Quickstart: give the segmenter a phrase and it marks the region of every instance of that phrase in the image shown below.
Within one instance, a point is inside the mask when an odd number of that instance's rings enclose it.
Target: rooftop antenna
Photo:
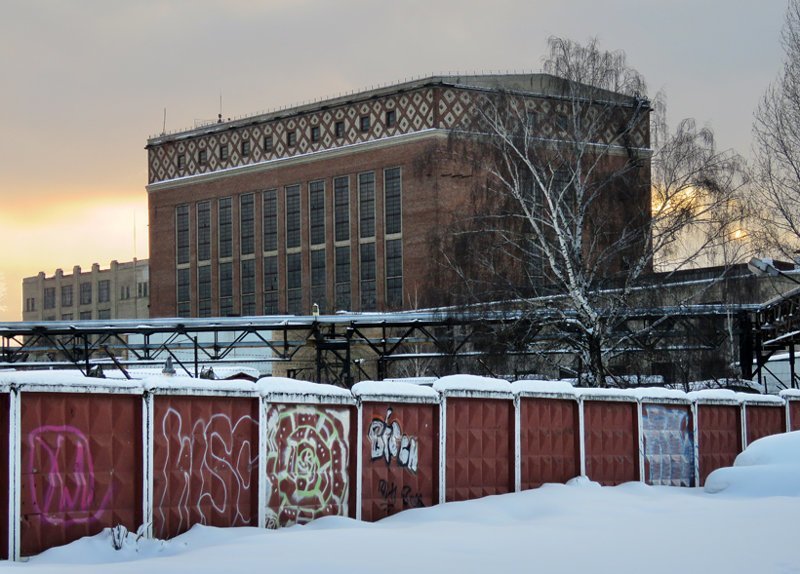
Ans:
[[[222,93],[220,90],[219,102],[219,106],[218,123],[222,123],[222,108],[223,110],[222,101]]]
[[[162,132],[161,134],[162,136],[166,134],[166,121],[167,113],[167,109],[165,106],[163,116]]]

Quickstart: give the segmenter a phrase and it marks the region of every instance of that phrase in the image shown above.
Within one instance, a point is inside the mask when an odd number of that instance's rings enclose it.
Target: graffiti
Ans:
[[[267,525],[273,528],[297,523],[301,524],[326,515],[347,515],[349,489],[348,454],[349,413],[344,409],[327,409],[301,405],[295,406],[277,405],[270,408],[267,417],[267,452],[265,464],[268,498]]]
[[[253,417],[245,415],[235,419],[225,414],[214,414],[207,419],[197,418],[190,427],[185,425],[181,413],[170,406],[161,421],[161,434],[166,444],[166,455],[160,472],[164,482],[164,488],[157,508],[161,521],[161,536],[166,535],[167,519],[165,512],[170,506],[178,509],[177,532],[182,532],[192,525],[192,512],[202,525],[211,522],[210,512],[228,513],[230,518],[226,525],[252,525],[250,506],[250,493],[252,470],[257,461],[258,449],[248,437],[257,436],[257,422]],[[177,503],[174,491],[170,494],[170,489],[177,490]],[[177,451],[173,446],[177,442]]]
[[[397,487],[396,483],[381,479],[378,484],[378,492],[382,500],[380,505],[381,509],[390,513],[394,511],[397,499]],[[417,508],[421,508],[425,506],[423,502],[421,493],[413,493],[412,488],[406,484],[400,491],[400,497],[402,509]]]
[[[99,520],[113,496],[111,483],[97,503],[97,479],[89,440],[80,429],[67,425],[46,425],[31,431],[28,436],[29,457],[28,472],[30,483],[29,491],[33,507],[42,520],[50,524],[59,525],[83,524]],[[39,476],[44,477],[43,489],[38,489],[36,483]],[[62,461],[70,461],[71,465],[61,466]],[[35,468],[38,461],[43,468]]]
[[[392,409],[388,408],[385,420],[376,418],[371,422],[368,432],[368,436],[371,446],[371,460],[385,459],[387,466],[391,464],[392,459],[396,459],[399,466],[408,470],[412,473],[416,474],[418,466],[418,439],[402,433],[401,424],[396,420],[390,423],[389,420],[392,414]]]
[[[645,450],[644,454],[646,463],[649,469],[649,483],[655,485],[694,486],[694,442],[688,408],[671,408],[658,405],[644,405],[643,410],[643,431]]]

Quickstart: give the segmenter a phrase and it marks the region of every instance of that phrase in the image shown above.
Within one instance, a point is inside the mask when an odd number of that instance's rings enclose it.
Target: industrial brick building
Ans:
[[[480,153],[480,137],[474,138],[477,153],[469,159],[452,146],[453,135],[474,133],[474,107],[483,95],[502,92],[521,93],[542,137],[557,139],[567,104],[553,89],[557,79],[543,74],[452,76],[432,77],[237,120],[213,124],[148,139],[151,316],[201,316],[309,314],[316,304],[321,313],[399,309],[437,303],[429,298],[431,284],[442,281],[437,271],[436,235],[470,202],[470,191],[485,172]],[[636,146],[645,150],[650,144],[647,124],[635,132]],[[649,206],[649,191],[640,199]]]

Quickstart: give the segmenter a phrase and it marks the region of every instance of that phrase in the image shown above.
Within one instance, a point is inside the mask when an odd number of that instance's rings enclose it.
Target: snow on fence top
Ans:
[[[19,371],[13,372],[0,373],[0,385],[16,388],[23,391],[40,392],[102,393],[138,394],[143,392],[144,388],[142,382],[138,380],[109,380],[101,378],[87,377],[76,371]]]
[[[308,403],[326,404],[330,403],[343,404],[354,404],[355,400],[351,392],[347,389],[330,385],[279,377],[265,377],[254,384],[258,390],[268,401],[277,402]]]
[[[800,398],[800,389],[785,389],[780,391],[779,395],[787,399],[791,399]]]
[[[207,395],[249,395],[258,396],[259,392],[255,384],[250,381],[241,379],[227,380],[203,379],[160,375],[149,377],[143,381],[144,389],[155,394]]]
[[[566,381],[532,380],[527,379],[516,381],[511,384],[512,393],[518,396],[533,395],[555,395],[565,397],[571,397],[575,398],[578,394],[572,384]]]
[[[397,399],[401,401],[416,402],[426,402],[435,403],[439,401],[439,393],[431,387],[408,382],[390,381],[385,380],[383,381],[363,381],[356,384],[352,387],[352,393],[358,400],[375,401],[382,400],[388,398]]]
[[[433,389],[445,396],[496,398],[513,398],[511,383],[501,379],[496,379],[472,375],[460,374],[446,376],[439,379],[433,384]]]

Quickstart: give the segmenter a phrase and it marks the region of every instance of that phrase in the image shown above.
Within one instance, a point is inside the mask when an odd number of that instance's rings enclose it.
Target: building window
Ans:
[[[251,152],[251,144],[249,140],[246,140],[241,142],[241,154],[244,158],[245,157],[249,156]]]
[[[61,320],[64,321],[72,321],[73,319],[73,314],[71,313],[64,313],[63,315],[62,313]]]
[[[335,136],[340,139],[344,137],[344,121],[335,121]]]
[[[350,227],[349,211],[350,207],[349,190],[349,177],[339,177],[334,180],[334,227],[335,241],[349,241],[350,233],[349,225]]]
[[[265,152],[272,152],[273,148],[273,137],[271,134],[269,135],[264,136],[263,143],[263,148]]]
[[[79,313],[79,320],[83,321],[86,320],[91,320],[92,318],[92,311],[83,311]]]
[[[185,154],[179,154],[177,157],[177,166],[179,170],[184,170],[186,166],[186,158]]]
[[[375,176],[373,172],[359,174],[359,222],[360,238],[367,238],[375,236],[375,198],[374,194],[375,182]]]
[[[291,253],[287,255],[287,312],[290,314],[300,314],[302,311],[302,264],[301,253]]]
[[[274,255],[264,257],[264,305],[264,315],[275,315],[279,313],[278,304],[278,257]]]
[[[35,299],[36,298],[26,298],[25,311],[27,312],[31,312],[36,310]]]
[[[251,316],[256,314],[255,299],[255,259],[247,259],[241,261],[241,314],[244,316]]]
[[[223,161],[228,160],[229,156],[229,147],[227,143],[223,143],[225,144],[220,144],[219,149],[219,155],[221,160]]]
[[[368,116],[361,116],[359,120],[359,124],[361,132],[367,132],[370,128],[370,116],[366,115]]]
[[[177,313],[179,317],[189,317],[191,312],[190,301],[190,268],[177,269]]]
[[[402,199],[401,177],[400,168],[393,168],[384,170],[384,199],[385,221],[385,235],[401,233],[402,229],[401,225]]]
[[[232,223],[231,198],[224,198],[219,200],[218,213],[219,247],[219,258],[227,258],[232,256]]]
[[[211,265],[203,265],[198,267],[198,317],[211,317],[212,284]]]
[[[98,283],[98,303],[106,303],[110,301],[110,280],[99,280]]]
[[[198,261],[208,261],[211,257],[211,245],[210,202],[205,201],[197,204],[197,257]]]
[[[349,310],[351,307],[351,285],[350,281],[351,275],[351,269],[350,246],[340,246],[335,248],[335,288],[336,310]]]
[[[61,307],[71,307],[73,304],[73,285],[63,285],[61,288]]]
[[[92,303],[92,284],[89,282],[82,282],[80,285],[80,305],[87,305]]]
[[[178,265],[190,263],[190,249],[189,210],[189,205],[181,205],[176,208],[176,227],[177,237],[176,241],[177,261]]]
[[[277,250],[278,229],[277,228],[277,190],[273,189],[263,192],[263,206],[262,210],[263,218],[263,251],[273,251]]]
[[[208,153],[206,149],[201,149],[198,153],[198,164],[203,165],[207,164],[208,158]]]
[[[245,194],[240,197],[240,254],[245,255],[254,254],[254,194]]]
[[[120,287],[120,300],[126,300],[130,299],[130,286],[126,285]]]
[[[387,307],[398,308],[402,306],[402,239],[393,239],[386,241],[386,301]]]
[[[376,268],[375,243],[366,243],[360,245],[360,277],[361,311],[371,311],[376,309]]]
[[[301,232],[300,185],[293,185],[285,188],[286,231],[286,248],[297,248],[301,246]]]
[[[394,127],[396,123],[396,112],[393,108],[392,110],[387,110],[385,115],[385,119],[386,127],[389,128]]]
[[[287,146],[292,147],[296,145],[296,132],[293,130],[287,132]]]
[[[44,290],[44,294],[43,309],[51,309],[55,308],[55,287],[45,287]]]
[[[326,251],[323,249],[311,250],[311,292],[312,302],[317,304],[321,312],[326,312],[327,308],[326,271]]]
[[[325,243],[325,195],[324,182],[320,181],[316,181],[309,184],[309,193],[310,215],[309,221],[310,235],[310,241],[311,245],[319,245]]]
[[[320,127],[318,126],[312,126],[311,129],[311,141],[315,143],[320,141]]]
[[[99,310],[98,311],[98,320],[107,320],[111,319],[111,313],[110,309],[101,309]]]
[[[233,303],[232,299],[233,291],[233,270],[231,262],[225,262],[219,264],[219,284],[220,306],[220,316],[228,316],[233,314]]]
[[[148,282],[140,282],[137,284],[138,290],[138,296],[139,298],[148,297]]]

